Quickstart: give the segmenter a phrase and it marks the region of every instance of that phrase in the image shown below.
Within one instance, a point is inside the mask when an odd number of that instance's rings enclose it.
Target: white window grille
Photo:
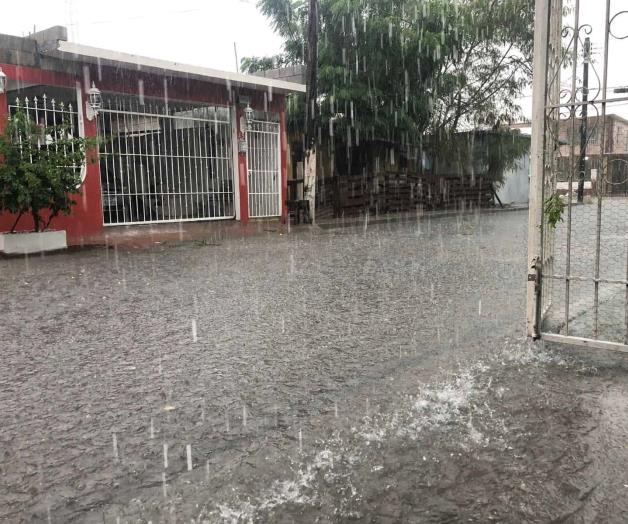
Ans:
[[[46,94],[30,98],[26,96],[22,98],[16,97],[13,104],[9,104],[9,115],[14,115],[18,112],[22,112],[28,121],[35,124],[39,133],[37,140],[40,148],[51,149],[57,147],[56,141],[60,138],[59,133],[64,133],[65,140],[85,136],[79,125],[79,115],[76,103],[59,101],[54,98],[48,98]],[[86,163],[73,168],[81,172],[83,180],[85,175]],[[63,147],[71,147],[70,153],[74,153],[75,144],[71,142]]]
[[[143,105],[122,99],[106,101],[98,119],[104,224],[111,225],[208,220],[234,218],[234,180],[230,110],[224,107],[174,107],[170,104],[156,102]]]

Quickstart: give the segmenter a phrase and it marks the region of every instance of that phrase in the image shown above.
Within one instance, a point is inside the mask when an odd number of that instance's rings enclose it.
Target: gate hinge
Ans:
[[[536,340],[540,337],[539,328],[541,320],[541,276],[541,269],[542,263],[541,258],[537,256],[532,261],[528,275],[528,282],[534,282],[535,310],[533,324],[533,339]]]

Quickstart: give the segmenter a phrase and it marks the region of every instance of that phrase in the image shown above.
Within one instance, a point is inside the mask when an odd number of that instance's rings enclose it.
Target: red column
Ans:
[[[288,215],[287,201],[288,197],[287,184],[287,135],[286,120],[285,97],[279,115],[280,119],[280,133],[281,159],[281,207],[281,222],[285,223],[287,219]]]
[[[97,143],[87,151],[87,170],[84,182],[80,189],[81,195],[76,199],[77,203],[72,213],[77,219],[69,229],[69,235],[74,238],[94,235],[102,232],[104,228],[103,223],[103,217],[99,159]],[[96,142],[97,138],[97,116],[90,121],[86,117],[89,98],[84,85],[82,90],[85,137]]]
[[[248,191],[248,177],[247,154],[239,151],[239,143],[235,143],[234,147],[238,148],[238,162],[239,186],[240,208],[240,221],[245,224],[249,222]],[[236,126],[238,142],[245,138],[245,133],[241,126],[241,121],[244,115],[242,108],[238,105],[236,108]]]

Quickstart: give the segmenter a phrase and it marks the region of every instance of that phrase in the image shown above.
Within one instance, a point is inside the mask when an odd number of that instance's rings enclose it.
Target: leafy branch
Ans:
[[[566,206],[564,202],[557,193],[547,198],[544,204],[544,213],[550,226],[555,229],[558,223],[563,221],[562,215]]]

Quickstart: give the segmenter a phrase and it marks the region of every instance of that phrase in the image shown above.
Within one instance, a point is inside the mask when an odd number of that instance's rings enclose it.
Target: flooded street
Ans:
[[[628,359],[534,344],[525,341],[525,306],[527,211],[402,220],[297,230],[283,235],[271,228],[263,235],[247,239],[160,245],[142,252],[98,248],[58,255],[0,260],[0,284],[4,326],[0,390],[3,420],[0,435],[0,521],[13,522],[449,522],[627,522],[628,516]]]

